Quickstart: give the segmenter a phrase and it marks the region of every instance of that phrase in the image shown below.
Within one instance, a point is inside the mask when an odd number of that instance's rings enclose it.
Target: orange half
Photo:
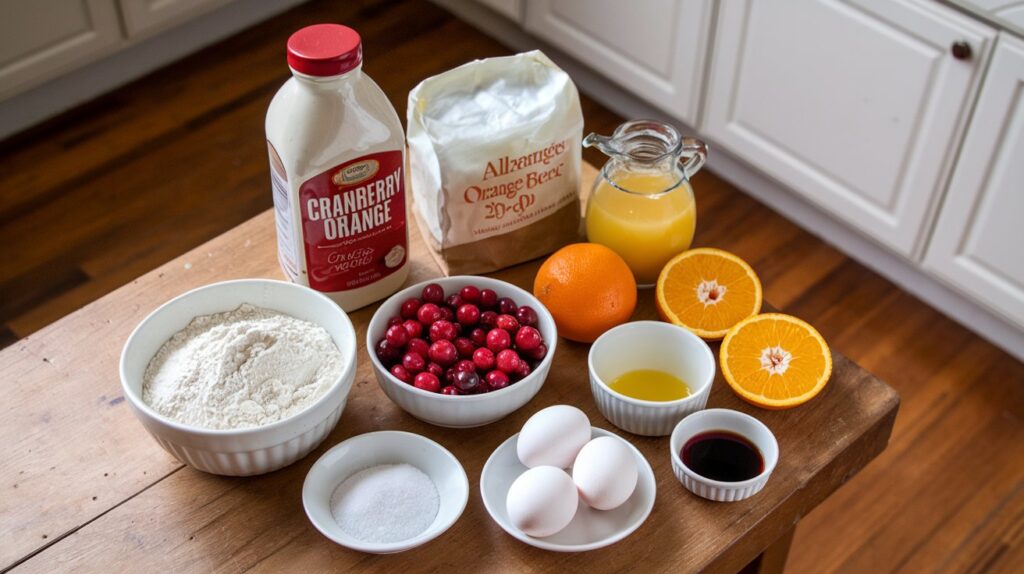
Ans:
[[[660,273],[656,287],[656,300],[659,313],[664,320],[684,327],[706,340],[718,340],[725,336],[729,329],[741,321],[758,313],[762,304],[762,287],[759,279],[751,266],[734,254],[714,248],[698,248],[681,253],[668,262]]]
[[[821,334],[808,323],[786,314],[768,313],[746,319],[732,328],[723,340],[720,351],[720,364],[723,376],[735,393],[748,402],[767,409],[782,409],[794,407],[809,401],[824,388],[831,375],[832,361],[830,349]]]

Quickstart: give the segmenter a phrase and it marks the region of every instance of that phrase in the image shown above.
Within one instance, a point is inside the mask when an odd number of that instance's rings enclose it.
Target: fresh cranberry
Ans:
[[[428,353],[430,360],[443,366],[452,365],[458,358],[458,353],[453,343],[448,340],[442,339],[433,343],[430,347]]]
[[[456,372],[462,371],[471,372],[476,372],[476,366],[474,362],[470,360],[463,359],[458,361],[453,367]]]
[[[421,372],[415,376],[413,385],[417,388],[430,392],[440,392],[441,386],[438,377],[428,372]]]
[[[439,320],[443,320],[451,322],[455,322],[455,314],[453,310],[447,306],[438,308],[441,316]]]
[[[454,340],[455,346],[459,356],[462,358],[471,358],[473,355],[477,347],[471,340],[465,337],[459,337]]]
[[[375,351],[378,358],[384,365],[389,367],[402,359],[402,352],[400,348],[392,346],[384,337],[377,342]]]
[[[403,348],[407,343],[410,338],[408,333],[402,324],[397,324],[389,327],[386,332],[385,337],[389,344],[398,348]]]
[[[482,347],[477,349],[473,352],[472,359],[477,368],[482,371],[488,371],[494,368],[495,360],[495,355],[491,350],[485,347]]]
[[[411,340],[413,338],[420,338],[423,332],[423,325],[417,321],[411,319],[405,321],[402,325]]]
[[[497,316],[495,326],[508,332],[511,334],[515,334],[518,330],[520,328],[519,323],[512,315],[504,314]]]
[[[417,318],[424,326],[429,326],[442,318],[441,308],[432,303],[425,303],[417,310]]]
[[[453,384],[456,371],[453,366],[445,370],[445,381],[449,384]]]
[[[514,300],[508,297],[502,297],[497,302],[498,312],[501,314],[507,314],[512,315],[516,313],[518,308]]]
[[[511,337],[508,332],[498,328],[494,328],[487,333],[486,340],[486,347],[496,353],[509,348],[511,344]]]
[[[427,341],[421,338],[412,338],[408,343],[406,349],[407,352],[413,352],[426,357],[430,345]]]
[[[493,328],[496,324],[496,322],[498,315],[495,311],[483,311],[480,316],[479,323],[484,326],[489,328]]]
[[[411,373],[418,373],[424,370],[426,366],[426,362],[423,356],[418,353],[412,352],[407,352],[402,359],[402,365]]]
[[[507,374],[499,370],[492,370],[485,375],[485,380],[488,386],[492,390],[499,390],[506,387],[510,384],[510,380]]]
[[[481,328],[475,328],[470,332],[469,337],[472,342],[479,347],[480,346],[484,346],[486,343],[486,331]]]
[[[401,325],[403,321],[401,317],[397,316],[394,316],[389,318],[387,322],[387,326],[390,327],[398,325]]]
[[[517,348],[522,351],[527,352],[535,350],[542,344],[543,340],[541,335],[538,330],[532,327],[524,326],[519,329],[515,337],[515,343]]]
[[[532,370],[528,362],[524,360],[519,360],[516,366],[516,374],[520,377],[525,377],[530,374],[531,370]]]
[[[429,362],[427,365],[426,371],[440,378],[444,375],[444,368],[440,365],[434,362]]]
[[[497,353],[495,360],[495,365],[497,369],[506,373],[511,374],[517,372],[519,363],[523,362],[515,351],[510,349],[505,349]]]
[[[443,395],[459,395],[460,393],[457,388],[452,385],[448,385],[443,387],[441,391]]]
[[[459,294],[452,294],[446,298],[445,302],[447,306],[453,309],[457,309],[464,303],[462,299]]]
[[[525,326],[536,327],[539,321],[538,313],[530,306],[520,306],[516,312],[516,316],[520,324]]]
[[[443,288],[437,283],[431,283],[425,286],[424,285],[421,295],[423,300],[428,303],[440,304],[444,299],[445,296]]]
[[[480,319],[481,314],[479,308],[475,305],[466,303],[457,308],[456,317],[459,323],[463,325],[470,326],[477,324]]]
[[[431,341],[447,340],[449,341],[454,340],[457,334],[454,324],[448,321],[442,319],[432,324],[429,329],[429,336]]]
[[[460,296],[465,303],[475,304],[479,302],[481,297],[481,292],[479,288],[473,285],[469,285],[462,288],[459,293]]]
[[[497,305],[498,299],[497,293],[490,289],[484,289],[480,291],[479,305],[483,308],[491,308]]]
[[[413,380],[407,369],[402,365],[396,364],[391,367],[390,372],[394,377],[405,383],[409,383]]]
[[[454,385],[461,393],[472,394],[480,391],[480,377],[474,372],[458,371],[454,373],[453,380]]]
[[[537,347],[533,349],[528,351],[523,348],[523,354],[524,354],[531,359],[538,362],[544,359],[548,351],[546,344],[540,343]]]
[[[422,305],[422,300],[415,298],[410,298],[402,302],[400,314],[405,319],[413,319],[417,318],[417,311]]]

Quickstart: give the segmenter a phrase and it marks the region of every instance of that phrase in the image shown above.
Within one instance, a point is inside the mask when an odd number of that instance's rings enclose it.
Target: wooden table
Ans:
[[[740,401],[718,376],[707,406],[739,409],[764,421],[779,438],[780,462],[764,491],[738,503],[713,503],[692,495],[672,476],[667,438],[645,438],[618,431],[599,414],[589,392],[586,365],[587,345],[561,340],[546,385],[528,405],[499,422],[478,429],[452,430],[424,424],[394,406],[377,386],[362,343],[356,381],[339,425],[318,449],[290,467],[258,478],[225,478],[194,471],[166,454],[134,419],[122,396],[117,367],[120,350],[130,331],[147,313],[173,296],[210,282],[241,277],[282,277],[276,259],[273,214],[266,212],[0,352],[0,378],[4,391],[0,429],[5,445],[0,475],[0,569],[21,572],[66,571],[339,571],[354,567],[378,571],[616,571],[735,572],[747,566],[765,571],[781,571],[795,523],[886,448],[899,403],[896,392],[844,357],[835,353],[832,379],[823,393],[809,404],[787,411],[764,411]],[[658,491],[654,511],[638,531],[611,547],[577,555],[539,551],[508,536],[486,515],[477,484],[486,457],[536,410],[557,403],[574,404],[586,411],[595,425],[618,432],[641,450],[655,470]],[[447,533],[423,547],[393,556],[366,555],[337,546],[315,531],[303,513],[299,492],[308,467],[328,448],[353,435],[380,429],[401,429],[429,436],[453,452],[464,464],[472,491],[465,513]],[[440,275],[415,228],[410,231],[411,283]],[[539,260],[493,274],[529,290]],[[652,290],[641,291],[634,319],[656,318]],[[376,305],[351,314],[361,342]],[[587,166],[585,180],[595,173]]]

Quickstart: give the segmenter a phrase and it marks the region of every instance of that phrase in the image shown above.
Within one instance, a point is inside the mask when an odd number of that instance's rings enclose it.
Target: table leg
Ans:
[[[782,574],[791,545],[795,531],[795,526],[785,533],[767,548],[756,558],[749,564],[741,570],[741,574]]]

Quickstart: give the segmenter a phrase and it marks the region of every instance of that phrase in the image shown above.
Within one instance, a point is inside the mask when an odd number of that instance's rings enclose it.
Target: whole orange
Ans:
[[[558,329],[559,335],[572,340],[583,342],[592,342],[608,329],[628,321],[635,308],[637,299],[637,287],[632,271],[620,256],[607,247],[592,243],[579,243],[566,246],[551,255],[540,267],[534,281],[534,295],[550,310]]]

